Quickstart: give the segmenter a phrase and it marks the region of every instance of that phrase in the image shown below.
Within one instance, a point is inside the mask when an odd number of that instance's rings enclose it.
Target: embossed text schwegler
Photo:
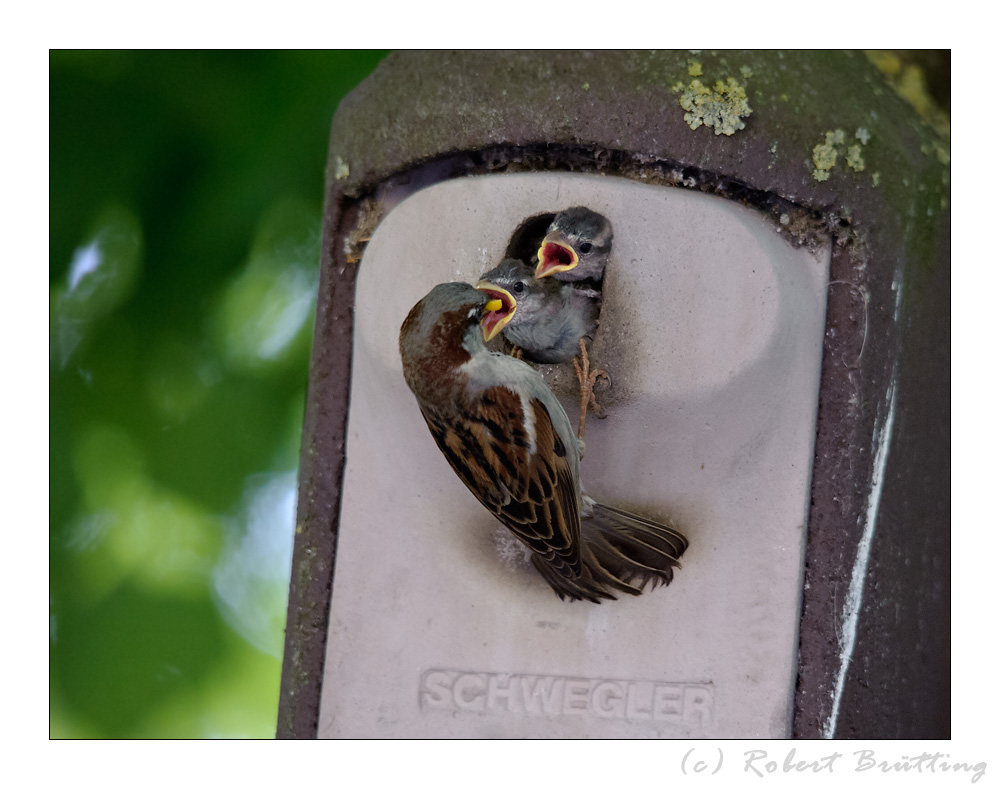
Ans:
[[[445,669],[429,669],[420,678],[419,702],[422,710],[436,709],[497,714],[516,713],[532,715],[579,715],[605,719],[622,719],[632,721],[653,721],[683,726],[690,729],[708,729],[712,720],[713,692],[710,683],[672,683],[615,679],[592,679],[556,676],[461,671]]]

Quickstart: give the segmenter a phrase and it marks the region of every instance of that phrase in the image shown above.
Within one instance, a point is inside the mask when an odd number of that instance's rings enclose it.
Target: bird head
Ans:
[[[537,253],[538,261],[534,274],[538,278],[556,275],[558,279],[570,280],[583,279],[601,279],[610,253],[613,235],[611,223],[607,218],[585,207],[580,206],[567,209],[557,214],[541,243]]]
[[[419,398],[422,384],[427,381],[440,380],[451,375],[474,354],[485,349],[478,327],[484,315],[501,307],[484,292],[467,283],[453,282],[438,285],[411,309],[400,330],[399,348],[407,381]]]
[[[507,259],[493,269],[485,273],[475,287],[486,294],[490,300],[485,306],[486,311],[482,319],[482,325],[484,341],[489,342],[511,322],[518,308],[518,298],[525,294],[533,276],[530,268],[519,261],[512,259]]]

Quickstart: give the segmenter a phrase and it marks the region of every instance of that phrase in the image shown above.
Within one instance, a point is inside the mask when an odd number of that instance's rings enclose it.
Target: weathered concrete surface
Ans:
[[[950,267],[947,144],[892,90],[862,54],[837,52],[659,53],[640,52],[410,53],[391,55],[341,106],[333,123],[329,164],[323,271],[302,458],[299,514],[278,731],[281,736],[314,736],[343,468],[354,278],[362,247],[382,212],[415,189],[456,175],[534,170],[601,172],[711,192],[752,205],[804,242],[834,237],[809,529],[794,732],[795,736],[949,737],[949,326]],[[687,125],[674,85],[689,86],[699,67],[705,86],[732,77],[744,86],[751,113],[732,137]],[[816,181],[814,151],[839,130],[845,134],[826,181]],[[858,172],[846,162],[856,144],[865,167]]]

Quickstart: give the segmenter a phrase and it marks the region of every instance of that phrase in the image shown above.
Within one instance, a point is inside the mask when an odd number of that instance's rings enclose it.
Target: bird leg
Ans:
[[[586,348],[585,341],[582,337],[579,341],[580,355],[580,360],[574,357],[573,362],[577,377],[579,381],[581,398],[580,405],[580,412],[577,437],[582,440],[584,436],[586,416],[588,407],[592,407],[595,412],[600,415],[602,410],[594,395],[593,388],[598,378],[604,378],[610,380],[605,369],[590,370],[590,363]]]

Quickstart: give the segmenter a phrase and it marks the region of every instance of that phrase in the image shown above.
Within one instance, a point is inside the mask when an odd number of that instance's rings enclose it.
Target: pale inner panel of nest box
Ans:
[[[683,737],[746,738],[787,737],[790,733],[807,514],[831,249],[795,248],[775,223],[741,204],[691,191],[593,175],[544,173],[472,177],[436,184],[403,200],[381,222],[365,252],[359,269],[346,469],[319,726],[320,737]],[[671,586],[599,604],[561,601],[527,562],[524,552],[460,482],[435,444],[402,377],[397,333],[410,308],[440,281],[475,281],[501,259],[509,236],[523,218],[576,205],[586,205],[612,220],[615,244],[605,278],[603,314],[593,347],[594,363],[607,369],[613,385],[597,392],[609,415],[589,420],[581,476],[591,497],[675,524],[691,542]],[[579,398],[563,370],[550,379],[575,425]]]

